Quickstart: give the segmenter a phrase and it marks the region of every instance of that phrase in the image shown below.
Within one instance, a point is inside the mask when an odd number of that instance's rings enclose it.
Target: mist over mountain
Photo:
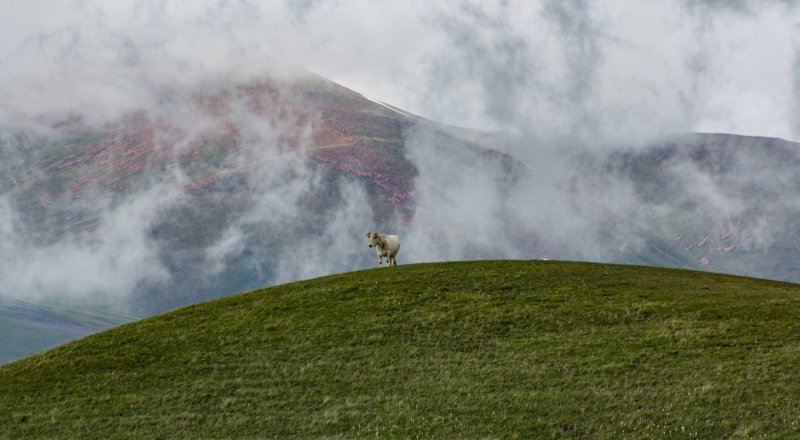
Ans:
[[[795,281],[798,273],[789,257],[795,231],[797,145],[776,139],[704,134],[673,136],[645,145],[622,145],[594,151],[562,145],[541,147],[542,159],[530,164],[502,151],[513,151],[513,138],[442,125],[368,99],[355,92],[310,74],[298,74],[294,79],[265,77],[242,83],[166,93],[169,110],[132,112],[99,126],[90,126],[77,117],[52,124],[47,131],[8,131],[3,138],[3,232],[3,291],[19,299],[69,298],[149,313],[182,304],[264,285],[372,266],[374,258],[364,244],[363,233],[370,228],[398,232],[404,237],[402,261],[430,261],[485,258],[554,258],[622,262],[711,269]]]
[[[94,331],[81,320],[62,319],[77,307],[108,312],[103,322],[120,322],[122,316],[143,316],[215,297],[272,284],[374,266],[376,258],[363,239],[364,231],[375,229],[398,233],[404,238],[400,262],[488,259],[544,258],[629,263],[710,270],[792,281],[800,280],[796,259],[800,183],[796,176],[800,145],[778,139],[718,134],[671,135],[646,144],[631,143],[592,149],[565,143],[539,146],[539,158],[530,163],[512,155],[520,140],[513,135],[476,131],[440,124],[368,98],[314,75],[299,73],[291,77],[262,76],[243,83],[207,85],[165,93],[165,109],[132,111],[102,124],[90,124],[77,115],[31,129],[8,128],[2,133],[2,213],[0,251],[3,262],[0,290],[18,330],[18,310],[45,307],[46,313],[27,313],[27,326],[67,322],[51,327],[65,335]]]
[[[95,328],[91,321],[118,322],[241,290],[375,265],[375,258],[362,236],[369,229],[398,233],[404,238],[398,262],[501,258],[556,258],[694,268],[797,281],[798,144],[780,139],[797,138],[798,74],[795,2],[670,1],[648,6],[632,2],[459,2],[349,3],[346,7],[332,2],[121,1],[113,3],[66,0],[43,5],[0,0],[0,299],[0,311],[17,327],[20,317],[77,335]]]
[[[796,172],[799,161],[800,144],[778,139],[724,134],[694,134],[671,136],[642,148],[620,148],[599,161],[587,161],[585,174],[590,180],[575,179],[575,191],[586,195],[626,187],[630,198],[621,202],[612,196],[609,204],[607,197],[600,195],[608,219],[621,234],[608,236],[614,241],[624,241],[624,236],[636,237],[650,251],[637,257],[624,251],[621,259],[640,258],[642,263],[653,265],[687,267],[793,281],[799,281],[800,270],[793,256],[798,245],[798,177]]]

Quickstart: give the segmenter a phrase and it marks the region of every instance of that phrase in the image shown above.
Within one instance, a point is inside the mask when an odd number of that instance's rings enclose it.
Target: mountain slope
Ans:
[[[649,243],[646,250],[636,249],[638,254],[624,255],[617,260],[663,266],[701,268],[721,272],[734,273],[800,282],[800,261],[796,257],[796,251],[800,245],[800,198],[800,181],[797,177],[797,170],[800,165],[800,144],[773,138],[719,134],[692,133],[674,136],[638,149],[619,148],[599,164],[595,163],[591,171],[597,191],[612,187],[609,183],[625,182],[632,190],[630,206],[615,213],[617,223],[629,223]]]
[[[102,310],[93,310],[84,306],[76,307],[57,304],[44,305],[15,300],[0,300],[0,332],[3,336],[3,343],[0,352],[0,364],[24,357],[40,350],[119,324],[132,321],[132,317],[112,315]]]
[[[262,290],[201,304],[106,331],[0,368],[0,436],[15,438],[66,438],[89,435],[106,438],[143,437],[375,437],[587,437],[596,438],[696,436],[705,437],[756,436],[792,437],[800,433],[800,381],[796,373],[800,332],[795,321],[800,309],[800,286],[717,274],[627,266],[537,261],[481,261],[477,262],[413,265],[336,275]]]
[[[404,132],[414,129],[435,135],[438,139],[479,154],[483,164],[514,164],[510,157],[458,138],[458,130],[440,131],[436,124],[370,100],[351,90],[309,74],[288,79],[265,77],[238,84],[199,84],[193,89],[164,91],[160,107],[130,112],[94,126],[75,115],[40,133],[24,129],[0,131],[0,256],[8,264],[0,268],[0,296],[37,302],[36,306],[51,308],[64,301],[123,315],[145,316],[207,299],[279,282],[368,266],[372,260],[359,241],[365,229],[393,229],[410,221],[414,213],[416,167],[406,156]],[[0,361],[33,353],[78,335],[15,314],[17,309],[8,310],[6,341],[0,348]],[[322,248],[340,249],[335,255],[318,256],[313,250],[319,241],[329,243]],[[26,337],[32,327],[43,333],[41,337]],[[314,264],[294,264],[311,258],[321,260]],[[330,243],[348,237],[346,245]]]
[[[46,135],[24,132],[0,133],[0,212],[8,213],[9,255],[19,249],[62,250],[101,253],[122,235],[137,237],[140,245],[128,251],[144,253],[151,263],[136,262],[168,273],[164,277],[145,272],[130,282],[77,292],[75,296],[108,295],[104,290],[120,290],[119,296],[131,296],[137,310],[146,313],[259,286],[279,280],[276,267],[284,253],[295,247],[300,236],[325,233],[324,227],[352,197],[352,187],[365,192],[359,214],[364,227],[391,227],[410,220],[414,213],[416,165],[406,157],[405,131],[421,130],[442,141],[479,154],[483,165],[501,163],[511,172],[516,162],[506,155],[457,137],[458,131],[372,101],[342,86],[310,74],[288,79],[266,77],[239,84],[198,85],[196,89],[165,92],[163,107],[128,113],[103,125],[87,125],[78,117],[56,125]],[[237,252],[211,258],[214,246],[224,246],[227,232],[238,232]],[[123,232],[103,228],[123,216],[130,223]],[[51,282],[43,287],[60,293],[63,286]],[[163,298],[164,291],[172,291],[179,298]],[[197,274],[214,273],[199,280]],[[11,268],[7,278],[17,278]],[[45,298],[52,292],[36,292]]]

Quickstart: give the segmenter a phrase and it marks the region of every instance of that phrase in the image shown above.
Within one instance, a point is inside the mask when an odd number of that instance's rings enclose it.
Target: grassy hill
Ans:
[[[626,266],[538,261],[485,261],[405,266],[336,275],[262,290],[189,307],[90,336],[38,355],[0,367],[0,438],[174,438],[269,437],[492,438],[570,437],[598,438],[799,436],[800,432],[800,285],[705,273]]]

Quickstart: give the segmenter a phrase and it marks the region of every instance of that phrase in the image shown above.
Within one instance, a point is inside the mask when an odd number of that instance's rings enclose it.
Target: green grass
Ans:
[[[697,272],[612,265],[536,261],[486,261],[402,266],[343,274],[266,289],[197,305],[106,331],[0,368],[0,438],[315,438],[628,438],[799,438],[800,426],[800,285]]]

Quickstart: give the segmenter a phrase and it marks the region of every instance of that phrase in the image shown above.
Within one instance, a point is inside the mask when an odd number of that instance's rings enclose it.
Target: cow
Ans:
[[[382,266],[383,258],[387,258],[387,267],[396,266],[396,255],[400,248],[400,239],[398,235],[391,235],[370,231],[365,234],[368,240],[369,246],[370,248],[375,247],[379,260],[379,266]]]

